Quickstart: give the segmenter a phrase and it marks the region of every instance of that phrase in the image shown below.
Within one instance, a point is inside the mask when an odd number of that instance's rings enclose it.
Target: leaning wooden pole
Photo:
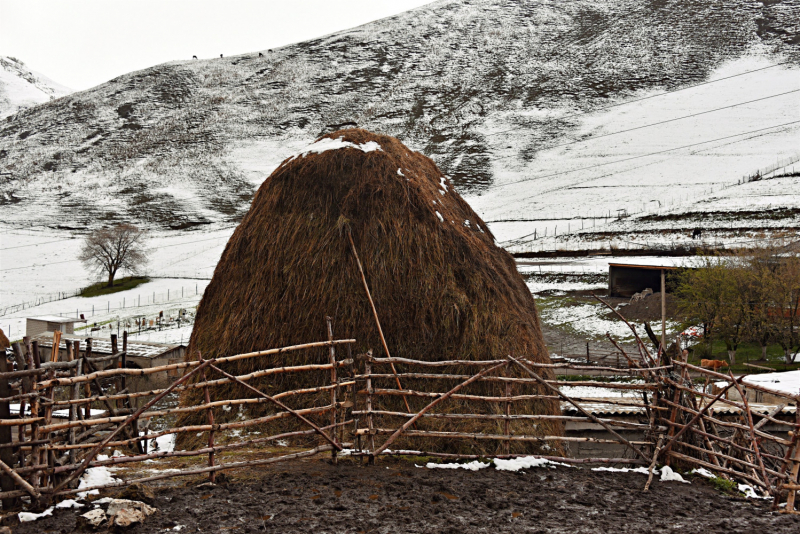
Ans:
[[[351,248],[357,264],[365,291],[371,307],[378,331],[387,358],[392,358],[384,336],[380,322],[362,266],[349,228],[348,227],[347,233]],[[403,389],[395,367],[394,363],[390,363],[393,374],[394,373],[398,389]],[[403,396],[407,411],[411,411],[407,398]]]
[[[335,350],[334,346],[332,344],[329,348],[329,362],[331,365],[331,371],[330,375],[331,385],[334,386],[331,390],[331,404],[334,408],[331,413],[331,417],[332,433],[335,441],[336,436],[337,412],[336,405],[337,407],[337,374]],[[333,341],[332,323],[332,319],[330,316],[326,316],[327,333],[329,341]],[[331,454],[332,462],[335,466],[338,462],[337,453],[337,449],[332,449]]]
[[[662,449],[664,453],[668,452],[676,441],[699,420],[703,417],[708,410],[721,398],[725,395],[730,388],[734,386],[733,382],[726,387],[712,400],[701,409],[687,424],[683,426],[678,433],[671,437],[669,442]],[[670,428],[674,428],[672,424]]]
[[[21,477],[12,469],[4,462],[0,461],[0,469],[10,477],[22,488],[27,492],[35,499],[39,499],[40,494],[37,490]]]
[[[629,447],[638,455],[644,459],[649,464],[653,460],[616,432],[608,425],[586,410],[571,398],[563,393],[557,388],[551,385],[545,380],[517,359],[509,355],[508,358],[519,366],[540,383],[554,393],[574,406],[587,417],[594,422],[602,426],[622,443]]]
[[[385,450],[404,432],[428,411],[438,404],[442,402],[464,387],[478,380],[489,373],[506,366],[508,362],[504,362],[489,368],[485,369],[467,380],[459,384],[443,395],[437,398],[417,413],[391,435],[383,444],[383,445],[373,452],[373,456],[377,456]]]
[[[290,413],[308,425],[325,438],[336,450],[341,451],[343,447],[329,436],[320,428],[301,414],[287,406],[278,400],[253,387],[234,376],[213,365],[209,366],[224,376],[249,390],[279,406],[282,409]]]
[[[212,359],[210,360],[204,360],[199,366],[187,373],[160,394],[155,397],[129,417],[112,432],[108,435],[93,449],[89,453],[85,458],[79,467],[63,480],[53,491],[55,493],[63,489],[73,480],[82,475],[99,452],[105,448],[109,442],[121,432],[131,422],[137,419],[144,412],[149,408],[154,405],[178,386],[186,381],[196,373],[213,364],[216,360]]]

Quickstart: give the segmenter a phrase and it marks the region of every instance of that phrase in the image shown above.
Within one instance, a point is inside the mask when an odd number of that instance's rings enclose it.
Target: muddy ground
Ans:
[[[144,524],[125,530],[132,533],[180,532],[373,533],[445,533],[462,534],[483,532],[582,533],[623,532],[627,533],[678,532],[779,534],[800,532],[800,517],[769,513],[769,503],[721,494],[705,479],[690,476],[691,484],[655,481],[649,493],[642,492],[647,477],[637,473],[595,472],[585,468],[534,468],[514,473],[497,471],[492,467],[476,471],[417,468],[413,462],[382,460],[371,468],[348,460],[335,467],[322,459],[278,465],[246,473],[233,473],[217,486],[200,486],[202,479],[189,480],[188,485],[157,488],[153,504],[159,511]],[[78,512],[58,509],[53,516],[14,527],[14,534],[91,532],[75,527]]]

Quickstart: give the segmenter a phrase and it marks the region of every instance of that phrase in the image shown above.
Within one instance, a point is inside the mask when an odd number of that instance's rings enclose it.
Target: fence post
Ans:
[[[67,344],[67,361],[71,362],[75,360],[76,349],[79,342],[70,343],[68,339]],[[76,419],[77,411],[75,404],[70,404],[68,412],[68,420],[71,424]],[[74,445],[76,437],[76,427],[71,427],[68,431],[68,445]],[[82,361],[78,359],[76,367],[70,368],[70,377],[76,376],[80,373],[82,366]],[[70,387],[70,400],[77,400],[79,391],[77,385]],[[69,458],[70,464],[74,464],[76,457],[75,449],[69,449]]]
[[[85,371],[89,371],[88,361],[87,359],[91,357],[92,353],[92,338],[86,338],[86,345],[85,354],[83,359],[84,363]],[[84,419],[89,419],[91,416],[91,403],[84,404]],[[90,382],[84,382],[84,394],[86,398],[91,397],[91,387]],[[103,394],[100,391],[99,394]]]
[[[338,387],[335,348],[332,343],[329,347],[329,361],[331,365],[331,385],[334,386],[331,390],[331,403],[333,407],[331,414],[331,423],[332,425],[331,434],[334,440],[336,440],[337,408],[336,409],[337,399],[337,393]],[[327,332],[329,341],[333,342],[332,323],[332,318],[326,315]],[[337,451],[334,447],[331,452],[331,460],[335,466],[338,462]]]
[[[589,342],[587,340],[586,347],[586,356],[587,364],[590,363],[591,363],[589,346]]]
[[[0,450],[0,460],[10,467],[14,467],[13,449],[10,447],[5,447]],[[8,445],[12,443],[12,427],[3,425],[0,429],[0,444],[4,445]],[[4,473],[0,478],[0,488],[3,491],[13,491],[15,488],[14,480],[9,476]],[[0,397],[9,397],[11,394],[8,378],[0,378]],[[10,419],[10,410],[8,402],[0,402],[0,419]],[[16,498],[6,498],[2,500],[3,512],[6,512],[16,506]],[[4,373],[8,371],[8,366],[4,351],[0,356],[0,373]]]
[[[27,367],[27,362],[22,350],[22,345],[18,342],[12,345],[17,365],[18,370],[25,370]],[[24,376],[20,390],[22,394],[28,393],[30,386],[30,378]],[[18,441],[21,446],[25,439],[25,425],[18,425]],[[24,418],[26,399],[24,397],[20,400],[19,417]],[[24,450],[20,447],[18,451],[20,467],[24,467],[25,455]],[[27,343],[27,336],[22,339]]]
[[[372,413],[372,397],[373,391],[371,378],[372,364],[372,351],[369,350],[365,361],[366,389],[366,405],[367,419],[369,434],[368,444],[369,450],[368,464],[373,466],[374,462],[373,450],[375,450],[374,429],[374,425]]]
[[[506,417],[504,421],[504,433],[506,436],[510,436],[510,425],[511,403],[509,399],[505,401],[505,415]],[[507,399],[511,398],[511,383],[506,381],[505,388],[505,395]],[[510,440],[505,440],[504,445],[504,450],[506,455],[510,454]]]
[[[208,463],[209,467],[214,467],[215,463],[214,444],[214,435],[215,433],[213,429],[214,423],[213,408],[207,408],[207,418],[208,424],[212,427],[209,431],[208,446],[210,449],[208,456]],[[206,404],[211,404],[210,393],[208,385],[203,386],[204,400]],[[209,471],[208,476],[211,483],[215,482],[216,471]],[[206,369],[203,368],[201,377],[202,383],[207,381]],[[202,361],[202,356],[199,350],[198,353],[198,358]]]
[[[28,364],[30,369],[41,369],[41,363],[37,341],[33,341],[28,343]],[[37,384],[40,376],[35,374],[32,380],[30,389],[34,395],[31,400],[31,415],[34,419],[39,416],[39,396],[36,394],[38,389]],[[40,445],[33,443],[31,457],[31,465],[34,466],[39,464]],[[37,469],[31,472],[29,480],[30,484],[36,489],[39,485],[40,476]],[[31,423],[31,440],[36,441],[39,439],[38,422]]]

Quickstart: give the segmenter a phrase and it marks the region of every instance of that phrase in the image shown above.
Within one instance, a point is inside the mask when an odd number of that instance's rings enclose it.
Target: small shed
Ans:
[[[27,336],[34,337],[46,332],[51,332],[60,331],[65,334],[74,334],[74,323],[85,323],[86,319],[68,318],[53,315],[51,316],[40,316],[27,318],[26,323],[26,332]]]
[[[150,368],[182,362],[185,354],[186,344],[167,344],[134,340],[128,339],[126,350],[127,368]],[[139,377],[128,377],[128,387],[130,391],[143,391],[167,386],[179,377],[180,370],[174,370],[166,373],[161,372]],[[85,356],[87,336],[82,336],[63,334],[58,351],[58,360],[66,360],[66,342],[80,341],[80,356]],[[43,361],[52,361],[51,357],[53,350],[53,333],[44,333],[34,338],[38,343]],[[110,338],[98,338],[92,337],[92,353],[94,357],[112,355],[112,342]]]
[[[660,291],[661,283],[661,274],[663,270],[668,284],[670,277],[670,273],[675,271],[679,268],[674,265],[652,265],[609,263],[609,297],[623,297],[628,298],[649,288],[656,292]]]

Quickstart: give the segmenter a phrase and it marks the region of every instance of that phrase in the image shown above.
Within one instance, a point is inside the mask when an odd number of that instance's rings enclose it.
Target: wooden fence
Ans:
[[[345,408],[352,404],[342,392],[354,386],[355,380],[339,377],[339,370],[352,366],[352,358],[336,359],[336,348],[350,345],[354,340],[334,340],[330,335],[329,340],[207,360],[202,359],[143,369],[125,368],[125,349],[103,358],[92,358],[89,339],[83,357],[77,344],[68,348],[67,361],[41,362],[35,341],[13,345],[18,370],[9,370],[6,358],[0,358],[0,494],[4,511],[19,506],[19,498],[25,497],[35,506],[45,504],[60,496],[175,477],[205,474],[212,480],[218,471],[266,464],[330,451],[334,460],[346,444],[342,440],[344,427],[354,421],[347,419]],[[89,468],[193,456],[207,457],[207,466],[177,470],[163,470],[158,474],[99,485],[78,487],[79,478]],[[236,377],[219,367],[225,363],[310,349],[325,350],[325,363],[269,368]],[[220,453],[303,436],[316,439],[317,445],[299,452],[235,462],[221,463],[214,457]],[[330,378],[313,387],[264,392],[247,383],[284,375],[309,373]],[[160,436],[207,433],[207,443],[194,450],[150,450],[146,444]],[[126,377],[176,373],[184,374],[165,388],[140,392],[129,392],[126,387]],[[215,422],[214,411],[252,404],[269,404],[274,409],[266,415],[227,422]],[[240,429],[266,424],[278,420],[294,420],[296,427],[281,433],[253,439],[237,439]],[[203,394],[203,403],[195,406],[175,406],[174,396],[170,404],[164,398],[191,389],[200,389]],[[235,384],[253,395],[246,398],[220,398],[214,393],[224,384]],[[180,414],[205,413],[206,424],[179,425],[171,420]],[[124,447],[133,448],[133,455],[108,458],[98,456],[101,451]],[[290,399],[304,399],[302,408],[294,409],[285,404]],[[164,427],[154,431],[148,428],[154,420],[168,421]],[[95,407],[103,407],[102,413],[96,415]],[[224,444],[216,443],[226,433]]]
[[[669,357],[660,351],[653,355],[637,337],[638,356],[632,357],[615,344],[627,365],[612,367],[565,362],[541,364],[516,355],[485,361],[425,361],[367,355],[338,359],[336,348],[350,347],[354,340],[334,340],[330,327],[327,341],[143,369],[126,369],[124,349],[105,358],[93,358],[88,346],[83,357],[74,345],[66,361],[40,362],[35,343],[14,346],[17,370],[8,370],[6,359],[0,358],[0,461],[3,509],[17,507],[22,496],[39,505],[62,495],[182,476],[206,474],[213,480],[216,472],[329,453],[334,463],[342,452],[372,462],[385,455],[416,455],[458,459],[531,457],[524,444],[555,452],[537,457],[567,463],[636,464],[649,467],[648,488],[657,464],[706,469],[718,476],[747,484],[774,498],[774,508],[794,513],[800,473],[800,396],[785,395]],[[86,468],[196,456],[206,458],[208,464],[90,487],[75,487]],[[307,349],[325,350],[318,364],[268,368],[235,377],[219,364]],[[219,463],[216,454],[302,436],[314,442],[299,452]],[[208,440],[194,450],[151,451],[146,443],[160,436],[205,433]],[[126,377],[178,371],[184,374],[165,388],[143,392],[128,392]],[[620,445],[626,452],[618,456],[574,458],[565,453],[570,443],[591,442]],[[289,374],[311,377],[314,383],[302,389],[270,389],[268,394],[250,384]],[[263,403],[275,407],[272,413],[224,422],[215,419],[222,409]],[[295,427],[275,435],[240,438],[234,432],[280,419],[296,421]],[[577,423],[603,428],[604,438],[530,431],[542,422],[547,429]],[[552,380],[541,375],[581,375],[590,369],[636,378],[627,382]],[[601,398],[565,395],[564,386],[595,387],[629,394]],[[164,401],[169,395],[193,389],[202,391],[203,399],[197,406],[175,406]],[[768,411],[751,406],[744,388],[768,393],[782,401]],[[563,408],[560,414],[534,414],[525,407],[536,401],[558,402]],[[641,413],[639,420],[599,414],[597,404]],[[205,415],[205,424],[182,425],[168,418],[193,412]],[[224,384],[235,384],[252,395],[244,398],[219,398]],[[99,452],[133,446],[133,455],[99,459]],[[495,453],[459,453],[471,444],[493,444]],[[147,426],[153,420],[170,421],[157,430]],[[296,410],[286,405],[291,399],[305,401]],[[427,446],[444,439],[447,449]],[[717,383],[717,393],[707,392],[709,383]],[[20,403],[11,415],[9,403]],[[103,414],[93,414],[92,408],[103,408]],[[401,442],[410,448],[391,449]]]

